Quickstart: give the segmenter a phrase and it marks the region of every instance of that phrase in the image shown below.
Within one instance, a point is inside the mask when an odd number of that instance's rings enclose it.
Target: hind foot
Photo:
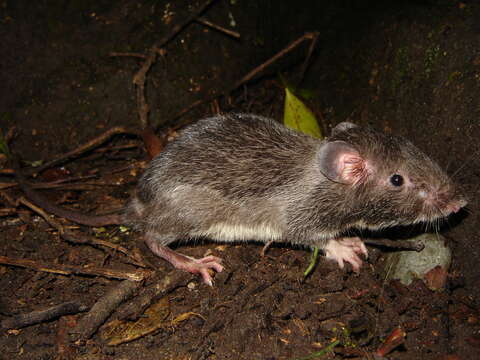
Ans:
[[[154,254],[170,262],[175,268],[195,274],[200,274],[204,283],[210,286],[213,286],[213,280],[209,272],[210,268],[220,273],[224,268],[221,264],[222,260],[220,258],[213,256],[208,256],[198,259],[181,254],[165,246],[160,245],[159,243],[148,238],[145,239],[148,246]]]

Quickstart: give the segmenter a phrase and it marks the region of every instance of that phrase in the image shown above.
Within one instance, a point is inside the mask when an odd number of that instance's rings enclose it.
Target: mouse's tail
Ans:
[[[14,163],[15,177],[19,186],[27,198],[35,204],[46,211],[55,215],[83,225],[98,227],[101,226],[123,224],[123,216],[120,214],[103,215],[101,216],[85,214],[77,211],[64,208],[53,203],[42,194],[31,186],[28,182],[20,169],[19,162],[14,158]]]

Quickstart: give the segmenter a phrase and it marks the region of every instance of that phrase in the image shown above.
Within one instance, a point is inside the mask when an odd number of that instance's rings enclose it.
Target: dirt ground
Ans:
[[[390,359],[477,359],[480,346],[479,294],[479,209],[480,61],[480,5],[473,1],[406,1],[388,8],[379,1],[307,2],[297,16],[311,16],[300,22],[280,22],[290,15],[288,5],[250,2],[218,1],[203,16],[226,27],[234,17],[244,40],[240,43],[195,22],[167,45],[167,52],[148,73],[146,95],[151,108],[150,120],[161,135],[175,136],[174,127],[181,122],[190,122],[219,110],[251,112],[282,118],[283,89],[276,73],[283,70],[290,79],[298,79],[306,48],[288,56],[278,65],[225,98],[209,102],[178,118],[174,116],[197,100],[218,94],[306,31],[320,30],[321,35],[314,58],[302,86],[314,90],[310,104],[325,131],[340,121],[349,120],[408,137],[445,167],[461,186],[469,199],[468,210],[444,232],[454,256],[444,289],[432,292],[420,279],[408,286],[383,280],[380,270],[388,250],[369,246],[370,256],[358,275],[321,258],[311,277],[302,277],[311,255],[309,249],[273,245],[262,257],[262,244],[187,243],[176,246],[182,253],[197,257],[210,253],[225,260],[225,270],[215,275],[215,285],[209,288],[195,276],[173,270],[169,264],[153,257],[130,229],[115,225],[99,228],[80,226],[61,218],[54,219],[77,235],[96,240],[94,244],[73,244],[62,239],[56,229],[25,204],[17,203],[22,194],[15,185],[9,161],[3,160],[0,184],[0,285],[1,359],[307,359],[374,359],[374,352],[401,330],[400,344],[385,356]],[[182,5],[159,1],[60,1],[0,1],[1,27],[0,39],[2,88],[0,126],[4,137],[15,127],[8,146],[21,157],[26,172],[40,159],[44,164],[115,126],[138,127],[136,92],[131,80],[143,60],[109,56],[110,51],[143,53],[203,2]],[[126,202],[148,160],[141,138],[123,134],[109,139],[100,146],[30,178],[52,202],[87,213],[105,214],[119,210]],[[79,339],[68,335],[80,324],[88,327],[94,322],[85,316],[96,303],[125,287],[131,290],[125,301],[115,305],[101,329]],[[134,340],[118,345],[107,345],[121,326],[111,321],[120,319],[136,329],[146,305],[140,301],[149,294],[156,306],[154,330]],[[4,326],[10,318],[72,301],[83,308],[66,315],[17,329]],[[282,27],[277,38],[264,31],[273,20],[265,15],[275,10]],[[4,258],[34,261],[38,269],[7,265]],[[146,275],[142,283],[115,278],[113,273]],[[74,275],[43,270],[62,267]],[[145,258],[145,266],[139,266],[137,251]],[[330,351],[312,356],[334,342]]]

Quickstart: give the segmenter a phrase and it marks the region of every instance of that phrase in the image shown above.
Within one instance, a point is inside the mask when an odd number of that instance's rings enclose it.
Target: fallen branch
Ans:
[[[142,283],[125,280],[106,293],[103,297],[94,304],[89,312],[80,320],[75,328],[70,333],[72,341],[83,341],[89,339],[98,329],[119,305],[133,296],[136,291],[142,286]]]
[[[202,17],[198,17],[195,21],[201,24],[223,33],[236,39],[238,39],[241,37],[239,33],[225,28],[213,23],[206,19]]]
[[[14,316],[1,321],[0,326],[0,331],[11,329],[17,329],[36,324],[52,320],[65,315],[75,314],[81,312],[88,311],[88,306],[74,302],[67,302],[49,308],[44,310],[40,310]]]
[[[99,276],[109,278],[127,280],[138,282],[142,281],[150,272],[145,270],[129,271],[96,267],[93,266],[89,267],[56,264],[44,262],[39,262],[27,259],[15,259],[4,256],[0,256],[0,264],[15,266],[31,269],[37,271],[66,275],[80,275]]]
[[[161,279],[157,279],[154,283],[147,287],[142,289],[140,294],[127,304],[120,309],[116,314],[116,318],[122,320],[137,320],[151,304],[156,301],[177,289],[181,287],[185,287],[192,278],[192,275],[188,273],[180,271],[173,271],[166,275],[162,275]]]
[[[70,159],[78,156],[97,147],[115,135],[122,134],[131,134],[138,135],[138,132],[124,127],[114,127],[100,135],[77,148],[62,155],[48,162],[41,166],[37,167],[30,168],[26,173],[28,174],[39,173],[50,167],[58,165],[65,162]]]

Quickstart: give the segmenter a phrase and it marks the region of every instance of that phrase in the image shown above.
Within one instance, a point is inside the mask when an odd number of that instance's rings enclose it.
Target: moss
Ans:
[[[398,90],[401,84],[408,75],[411,70],[411,66],[408,48],[404,47],[400,47],[397,51],[395,57],[392,68],[394,72],[392,77],[391,88],[392,93],[395,94]]]
[[[424,64],[424,74],[427,79],[429,78],[437,62],[439,56],[441,52],[440,50],[440,46],[439,45],[435,45],[426,49],[425,53]]]

